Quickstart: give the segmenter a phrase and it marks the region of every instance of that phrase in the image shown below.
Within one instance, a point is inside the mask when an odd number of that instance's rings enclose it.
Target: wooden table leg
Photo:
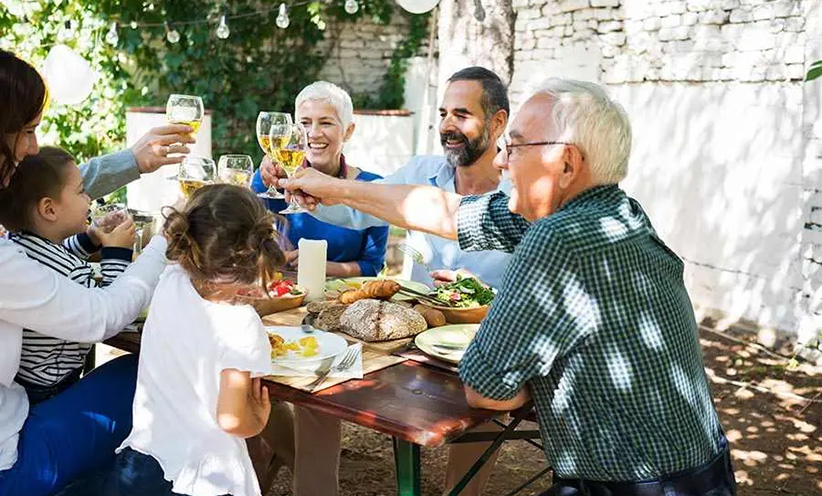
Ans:
[[[394,437],[393,442],[395,461],[395,466],[398,490],[398,496],[421,496],[420,446],[416,444]]]

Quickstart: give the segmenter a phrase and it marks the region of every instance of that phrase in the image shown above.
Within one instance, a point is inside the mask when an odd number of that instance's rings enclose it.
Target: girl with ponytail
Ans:
[[[224,184],[205,187],[194,193],[182,211],[168,210],[164,230],[169,241],[166,256],[171,263],[160,278],[144,328],[140,354],[131,433],[119,448],[115,468],[103,477],[97,490],[106,495],[213,495],[256,496],[261,493],[244,440],[262,432],[270,412],[269,396],[259,377],[269,373],[271,348],[262,322],[252,307],[234,302],[239,292],[265,283],[285,260],[275,238],[272,215],[249,189]]]

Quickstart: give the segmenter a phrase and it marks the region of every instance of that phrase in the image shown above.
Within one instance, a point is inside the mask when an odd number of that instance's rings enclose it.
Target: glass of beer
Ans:
[[[287,113],[270,111],[261,111],[258,115],[256,123],[256,133],[259,145],[269,159],[276,163],[275,152],[277,145],[281,144],[283,140],[272,142],[271,135],[272,127],[276,127],[281,130],[290,128],[292,121],[291,115]],[[280,199],[284,199],[284,195],[277,190],[275,185],[271,185],[267,191],[258,194],[261,198]],[[282,136],[284,132],[276,136]]]
[[[193,157],[189,156],[184,159],[179,166],[178,175],[178,180],[182,193],[188,199],[198,189],[208,184],[213,184],[216,177],[216,167],[215,163],[212,159],[203,157]]]
[[[283,146],[276,150],[276,158],[278,163],[284,170],[289,178],[293,176],[302,165],[304,161],[307,145],[307,132],[300,122],[291,126],[288,135],[275,135],[274,132],[281,132],[272,126],[271,135],[272,142],[281,139]],[[300,206],[292,195],[291,201],[287,208],[279,212],[281,214],[290,214],[308,212]]]
[[[175,94],[171,94],[168,99],[166,107],[166,116],[170,124],[181,124],[190,126],[193,130],[192,134],[196,134],[201,124],[204,113],[204,108],[202,99],[198,96]]]
[[[247,155],[229,154],[231,155],[224,155],[219,158],[217,169],[219,178],[222,183],[230,184],[245,187],[249,187],[252,179],[253,171],[253,162],[251,157]]]

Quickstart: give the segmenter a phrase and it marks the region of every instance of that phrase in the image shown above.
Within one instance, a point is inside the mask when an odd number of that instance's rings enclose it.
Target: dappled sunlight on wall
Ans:
[[[622,186],[644,205],[661,236],[687,263],[690,288],[696,304],[720,309],[732,315],[756,320],[762,324],[790,330],[797,326],[796,306],[802,285],[799,242],[802,230],[801,107],[802,90],[799,84],[729,85],[643,84],[610,88],[613,96],[626,107],[634,127],[634,145],[628,178]]]

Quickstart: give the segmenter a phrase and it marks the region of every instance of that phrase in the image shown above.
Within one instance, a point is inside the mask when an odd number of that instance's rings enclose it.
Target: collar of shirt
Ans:
[[[568,201],[557,210],[557,212],[574,209],[589,202],[591,200],[598,198],[607,198],[614,195],[614,199],[621,198],[619,187],[615,184],[609,184],[607,185],[602,185],[587,189],[582,192]]]
[[[456,167],[448,163],[446,157],[441,157],[441,163],[435,168],[433,172],[428,174],[427,179],[429,184],[449,192],[456,193],[455,177]],[[502,177],[496,189],[490,192],[502,191],[507,194],[510,192],[510,180],[505,177]]]

